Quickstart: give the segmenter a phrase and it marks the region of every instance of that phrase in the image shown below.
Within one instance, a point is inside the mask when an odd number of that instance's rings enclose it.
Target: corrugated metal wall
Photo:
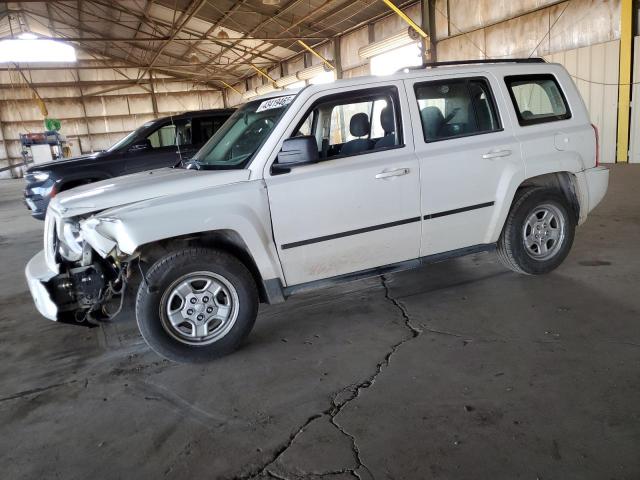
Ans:
[[[608,42],[556,53],[545,57],[548,61],[562,64],[570,73],[580,92],[590,114],[591,122],[598,127],[600,143],[600,161],[604,163],[615,163],[616,157],[617,108],[618,94],[619,62],[619,40]]]
[[[438,60],[478,58],[497,58],[542,56],[617,39],[620,37],[620,0],[521,0],[517,1],[473,0],[436,0],[438,52]]]
[[[619,39],[620,34],[620,0],[436,0],[434,5],[435,11],[438,60],[544,56]],[[345,78],[370,74],[368,61],[358,56],[358,48],[368,44],[371,37],[377,42],[407,28],[406,24],[395,14],[375,22],[371,28],[364,26],[339,38],[341,56],[340,61]],[[283,68],[288,75],[304,68],[303,54],[284,62]],[[421,24],[421,11],[418,3],[403,10],[417,23]],[[332,41],[317,47],[329,58],[333,58]],[[242,100],[239,95],[230,100],[231,105]],[[244,92],[246,86],[239,84],[234,87]],[[311,57],[311,63],[318,63],[316,57]],[[263,83],[264,79],[256,78],[257,84]],[[253,79],[249,87],[255,87]]]
[[[640,35],[634,38],[634,45],[632,98],[631,118],[630,133],[629,163],[640,163]]]
[[[154,114],[152,97],[148,85],[125,88],[95,96],[90,95],[99,89],[94,87],[80,89],[76,87],[43,87],[36,89],[45,101],[50,118],[60,119],[62,124],[61,132],[68,137],[77,138],[83,153],[104,149],[110,146],[129,132],[151,119],[187,111],[223,107],[222,93],[209,87],[175,80],[169,77],[160,77],[155,80],[153,86],[157,103],[157,115]],[[22,162],[19,134],[44,131],[43,116],[31,90],[27,88],[17,72],[0,72],[0,168]],[[32,82],[42,84],[74,80],[76,72],[54,70],[50,71],[33,71]],[[81,81],[101,81],[118,80],[110,70],[81,70]],[[22,167],[0,172],[0,177],[21,176]]]

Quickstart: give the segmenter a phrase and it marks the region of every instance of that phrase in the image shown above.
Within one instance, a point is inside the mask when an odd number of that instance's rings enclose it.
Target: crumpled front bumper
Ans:
[[[52,299],[50,294],[45,285],[47,282],[57,275],[57,272],[50,270],[46,263],[43,250],[36,254],[28,263],[25,269],[25,273],[29,288],[37,309],[43,316],[51,320],[58,321],[58,308]]]

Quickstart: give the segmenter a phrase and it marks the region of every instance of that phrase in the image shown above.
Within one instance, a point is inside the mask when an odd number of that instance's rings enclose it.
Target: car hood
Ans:
[[[97,153],[62,159],[49,162],[36,164],[27,169],[27,173],[31,173],[35,171],[40,171],[54,169],[60,167],[68,166],[72,166],[77,163],[84,162],[97,159],[104,154],[102,152]]]
[[[250,180],[250,171],[245,169],[235,170],[197,170],[164,168],[114,178],[78,187],[58,194],[52,201],[49,207],[53,209],[64,217],[71,217],[91,213],[155,198],[177,195],[198,190]]]

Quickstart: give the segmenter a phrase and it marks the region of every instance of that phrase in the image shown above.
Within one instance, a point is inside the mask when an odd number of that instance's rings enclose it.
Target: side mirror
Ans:
[[[314,136],[299,136],[290,138],[285,140],[279,153],[277,159],[277,163],[272,164],[271,171],[272,174],[279,174],[288,173],[293,167],[317,163],[319,159],[317,142]]]
[[[144,138],[136,141],[129,147],[129,151],[133,152],[138,151],[149,149],[152,147],[151,142],[148,138]]]

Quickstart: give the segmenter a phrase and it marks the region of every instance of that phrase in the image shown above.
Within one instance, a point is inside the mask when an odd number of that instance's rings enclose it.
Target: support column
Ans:
[[[152,107],[155,119],[156,118],[158,118],[158,110],[157,99],[155,91],[153,77],[152,72],[153,71],[149,70],[150,88],[151,91]]]
[[[223,107],[226,108],[224,109],[229,108],[229,104],[227,92],[227,89],[223,87],[220,91],[221,91],[223,102]]]
[[[633,0],[621,0],[621,11],[620,15],[621,19],[620,51],[619,66],[618,118],[617,133],[617,163],[628,163],[629,135],[630,104],[632,53],[632,45],[633,37],[632,30],[633,8]]]
[[[90,130],[90,126],[88,120],[86,108],[85,99],[82,88],[80,85],[80,76],[79,71],[80,70],[76,69],[76,76],[78,84],[78,89],[80,96],[84,120],[87,131],[87,136],[89,140],[90,148],[90,152],[93,153],[94,149],[93,141]],[[80,143],[80,151],[82,155],[82,149],[82,143]]]
[[[9,158],[7,146],[4,134],[2,121],[0,119],[0,172],[5,171],[5,167],[2,163],[5,161],[7,162],[7,168],[9,165]]]
[[[421,0],[421,17],[422,19],[421,24],[422,28],[428,35],[428,37],[422,39],[423,51],[425,55],[424,61],[432,63],[437,61],[436,30],[435,7],[435,0]],[[429,54],[427,56],[426,54],[428,50]]]
[[[336,71],[336,79],[343,79],[343,74],[341,58],[341,38],[342,37],[338,36],[333,38],[334,58],[334,63]]]

